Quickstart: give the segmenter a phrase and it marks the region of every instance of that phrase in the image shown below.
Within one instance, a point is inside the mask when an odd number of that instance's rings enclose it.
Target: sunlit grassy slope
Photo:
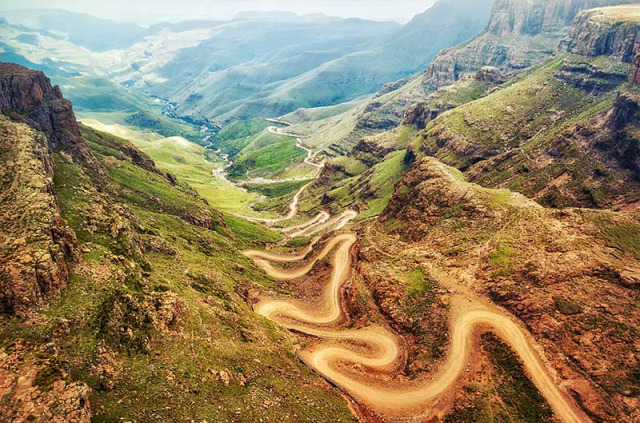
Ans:
[[[175,175],[181,181],[191,186],[213,206],[225,212],[251,215],[253,211],[250,205],[258,201],[258,195],[236,186],[223,178],[220,172],[216,178],[212,174],[213,170],[221,169],[223,164],[220,160],[214,161],[209,159],[216,156],[208,155],[204,148],[181,137],[172,137],[166,138],[152,132],[139,130],[117,124],[107,125],[95,120],[87,119],[82,122],[91,127],[107,132],[130,141],[154,160],[159,168]]]
[[[278,240],[280,235],[242,220],[229,217],[224,220],[185,185],[174,186],[162,175],[135,165],[127,154],[131,147],[124,140],[86,128],[81,129],[102,167],[100,172],[76,164],[56,153],[55,189],[62,215],[76,233],[84,255],[63,294],[57,298],[29,325],[4,317],[0,329],[0,348],[13,348],[19,344],[21,353],[36,360],[47,358],[52,363],[35,378],[41,382],[59,376],[61,367],[70,378],[88,384],[93,420],[102,422],[133,421],[205,421],[240,421],[353,422],[345,401],[295,357],[293,340],[288,333],[254,314],[240,294],[249,287],[271,289],[275,286],[240,253],[240,249]],[[186,216],[208,210],[212,218],[212,228],[190,225]],[[46,353],[38,346],[55,338],[55,353]],[[175,317],[163,325],[157,311],[161,308]],[[68,322],[72,330],[59,332],[60,322]]]

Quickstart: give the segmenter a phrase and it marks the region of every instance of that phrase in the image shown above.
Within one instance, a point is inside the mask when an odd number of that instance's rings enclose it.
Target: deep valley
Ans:
[[[631,423],[640,421],[640,4],[622,0],[439,0],[405,23],[287,12],[245,11],[230,19],[135,24],[59,9],[0,10],[0,422],[260,422]]]

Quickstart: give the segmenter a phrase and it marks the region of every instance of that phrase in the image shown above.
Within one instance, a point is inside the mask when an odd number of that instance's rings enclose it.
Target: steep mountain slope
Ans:
[[[547,360],[557,371],[556,377],[594,421],[631,422],[639,418],[637,367],[637,333],[640,321],[637,308],[639,259],[637,235],[640,228],[637,212],[628,214],[581,209],[552,210],[544,208],[520,195],[504,190],[492,190],[466,182],[460,172],[430,157],[416,162],[396,186],[389,205],[378,220],[362,231],[359,270],[383,312],[410,341],[418,344],[409,356],[407,371],[433,368],[438,356],[429,355],[435,345],[437,352],[447,340],[437,339],[438,329],[434,328],[455,304],[457,295],[491,301],[522,321],[542,347]],[[466,422],[493,421],[492,415],[507,415],[516,421],[545,421],[541,404],[524,400],[529,393],[525,385],[514,383],[513,390],[496,388],[486,374],[492,367],[481,363],[471,364],[458,392],[445,402],[454,409],[445,421]],[[428,303],[419,305],[414,289],[422,285]],[[499,400],[493,395],[514,395],[520,399]],[[607,354],[602,354],[602,345],[607,345]]]
[[[353,421],[347,406],[337,394],[297,361],[289,335],[251,313],[244,299],[252,289],[272,289],[271,281],[255,270],[237,249],[278,240],[277,234],[234,217],[222,215],[174,177],[156,169],[152,161],[126,141],[77,125],[69,104],[42,73],[7,64],[0,64],[2,87],[0,127],[2,134],[1,254],[2,312],[0,319],[0,419],[10,421],[93,421],[204,418],[226,421],[256,421],[261,418],[302,421]]]
[[[422,82],[426,86],[435,88],[451,84],[471,72],[475,72],[484,66],[499,67],[503,73],[510,74],[535,64],[549,57],[555,50],[558,44],[568,32],[575,17],[580,11],[600,6],[633,3],[632,1],[620,0],[498,0],[494,6],[490,24],[486,32],[465,44],[441,53],[428,68]]]
[[[362,139],[380,134],[404,124],[412,124],[422,130],[427,123],[440,113],[483,96],[506,79],[497,69],[486,67],[458,84],[433,92],[427,91],[421,83],[419,76],[387,85],[387,87],[372,97],[357,103],[353,102],[348,110],[328,117],[316,116],[302,109],[281,118],[296,123],[291,130],[305,137],[305,141],[311,146],[329,156],[340,155],[354,147]],[[331,110],[339,110],[338,106],[333,106]],[[339,106],[348,106],[346,103]]]
[[[524,74],[512,84],[480,100],[470,103],[445,114],[430,125],[423,135],[425,151],[464,170],[472,179],[486,186],[502,186],[517,190],[549,205],[628,208],[638,205],[638,158],[635,131],[636,89],[634,80],[628,83],[632,59],[636,52],[635,35],[640,28],[635,5],[586,11],[578,17],[573,36],[566,47],[572,54],[563,54]],[[620,24],[619,14],[627,21]]]

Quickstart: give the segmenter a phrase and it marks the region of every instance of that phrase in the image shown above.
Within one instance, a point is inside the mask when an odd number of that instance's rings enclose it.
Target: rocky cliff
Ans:
[[[79,257],[74,233],[61,217],[53,185],[53,162],[47,138],[42,134],[22,123],[14,123],[0,116],[0,179],[1,183],[0,200],[0,272],[0,311],[26,315],[31,307],[39,303],[46,297],[60,291],[65,286],[70,275],[72,263]]]
[[[466,44],[441,53],[428,68],[423,83],[432,89],[451,84],[469,73],[477,70],[484,66],[494,66],[509,74],[544,60],[553,54],[561,40],[569,33],[571,23],[580,11],[595,7],[633,2],[628,0],[497,0],[494,6],[490,23],[487,31]]]
[[[0,118],[0,162],[1,198],[0,221],[0,255],[1,259],[0,274],[0,310],[22,316],[27,315],[33,306],[41,303],[43,299],[60,291],[66,284],[70,276],[72,266],[79,256],[75,235],[61,216],[53,183],[54,173],[54,162],[52,151],[62,151],[74,160],[83,163],[93,163],[94,159],[80,133],[70,102],[64,99],[58,87],[52,87],[49,79],[41,72],[34,71],[17,65],[2,63],[0,67],[0,113],[6,116]]]
[[[636,55],[633,60],[632,63],[632,69],[630,77],[630,82],[634,85],[640,85],[640,55]]]
[[[535,35],[548,30],[556,30],[570,25],[579,11],[596,7],[630,2],[621,0],[496,0],[488,30],[491,33],[502,36],[513,35]]]
[[[46,134],[51,148],[55,151],[65,151],[81,162],[87,163],[92,161],[91,153],[83,140],[70,102],[63,97],[59,87],[52,85],[50,80],[41,72],[33,70],[12,63],[0,63],[0,114],[8,115],[15,120],[22,120],[33,128]]]
[[[618,7],[599,8],[581,12],[576,19],[572,32],[560,47],[560,51],[567,51],[578,55],[589,56],[609,55],[627,63],[631,63],[640,48],[640,19],[639,8],[632,6],[616,6]]]

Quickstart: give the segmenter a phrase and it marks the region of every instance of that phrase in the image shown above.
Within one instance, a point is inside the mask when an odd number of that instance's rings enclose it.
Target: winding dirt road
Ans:
[[[541,357],[533,339],[525,330],[498,309],[466,295],[456,295],[452,298],[451,341],[448,358],[436,374],[411,381],[396,382],[393,378],[403,366],[404,354],[399,339],[386,328],[374,325],[360,329],[343,330],[337,327],[344,317],[340,302],[342,287],[348,279],[351,266],[350,251],[357,239],[354,233],[345,233],[332,237],[315,257],[308,258],[312,246],[296,254],[281,254],[257,251],[244,252],[271,277],[282,280],[291,280],[307,275],[316,263],[332,253],[333,272],[318,304],[292,299],[264,298],[253,307],[256,312],[289,329],[320,338],[321,342],[298,352],[300,358],[320,374],[375,411],[391,418],[409,418],[428,414],[433,403],[455,385],[469,360],[475,334],[478,328],[488,328],[511,346],[521,359],[532,380],[547,400],[559,419],[566,423],[582,423],[591,421],[574,404],[567,394],[558,387]],[[301,267],[291,269],[278,268],[271,263],[290,263],[301,261]],[[340,219],[332,219],[329,223],[342,224]]]
[[[280,280],[293,280],[307,275],[317,262],[331,255],[332,271],[328,284],[324,287],[319,300],[312,303],[296,299],[262,298],[254,307],[255,312],[291,330],[318,338],[318,342],[297,351],[300,359],[324,377],[376,412],[393,419],[419,418],[429,414],[435,402],[454,387],[464,371],[472,352],[476,332],[489,330],[508,343],[521,359],[530,378],[548,402],[559,419],[565,423],[586,423],[591,421],[564,391],[558,387],[532,336],[504,311],[463,289],[454,289],[451,299],[450,344],[447,359],[436,373],[410,380],[397,377],[404,367],[406,356],[401,340],[386,327],[375,325],[354,329],[342,329],[339,325],[346,319],[341,304],[341,290],[349,278],[351,267],[351,249],[358,239],[354,233],[343,233],[333,236],[314,257],[309,257],[320,237],[314,238],[308,247],[297,253],[285,254],[251,250],[243,252],[271,277]],[[324,211],[307,222],[279,230],[291,238],[315,235],[326,230],[339,231],[358,215],[354,210],[347,210],[334,218]],[[271,224],[292,219],[297,215],[299,199],[307,186],[300,189],[292,201],[287,215],[276,219],[248,219],[253,221]],[[300,262],[300,267],[286,269],[273,264]],[[294,136],[272,126],[271,132],[279,135]],[[286,122],[267,118],[271,122],[291,126]],[[446,284],[456,284],[447,280]]]
[[[315,157],[314,151],[310,149],[304,145],[303,140],[301,136],[296,134],[287,132],[280,128],[273,126],[267,128],[268,132],[277,135],[285,136],[294,138],[296,141],[296,147],[303,150],[307,153],[307,157],[304,159],[304,163],[317,168],[324,168],[325,164],[324,162],[320,163],[316,163],[311,160]],[[282,124],[288,126],[294,125],[285,121],[273,119],[265,119],[269,122]]]
[[[240,217],[252,222],[264,223],[268,225],[273,225],[273,224],[293,219],[297,215],[298,209],[298,205],[301,197],[303,193],[310,184],[307,184],[298,190],[294,197],[289,205],[289,211],[287,215],[277,218],[268,219],[266,218],[256,218],[247,216],[239,215],[235,216]]]
[[[311,235],[320,231],[327,226],[321,226],[329,221],[330,215],[325,212],[321,212],[315,217],[308,221],[298,225],[280,229],[285,234],[295,231],[293,234],[286,235],[292,238]],[[292,200],[289,206],[289,211],[287,215],[277,218],[258,218],[237,214],[234,215],[252,222],[261,223],[268,225],[272,225],[292,219],[297,215],[299,202],[301,197],[304,192],[312,182],[300,188]],[[307,152],[307,156],[303,162],[318,168],[324,168],[324,162],[320,164],[315,163],[311,160],[314,156],[313,151],[309,149],[302,144],[302,140],[298,135],[286,133],[279,128],[272,126],[267,129],[272,134],[283,136],[296,138],[296,146],[301,149]],[[298,181],[304,180],[305,178],[267,179],[263,178],[248,178],[247,183],[252,183],[265,185],[274,183]],[[267,122],[282,124],[288,126],[293,126],[288,122],[276,119],[272,119],[267,118]],[[321,229],[307,233],[311,228],[319,225]],[[350,219],[346,220],[343,226],[356,216],[355,215]],[[212,176],[218,176],[215,169]]]

